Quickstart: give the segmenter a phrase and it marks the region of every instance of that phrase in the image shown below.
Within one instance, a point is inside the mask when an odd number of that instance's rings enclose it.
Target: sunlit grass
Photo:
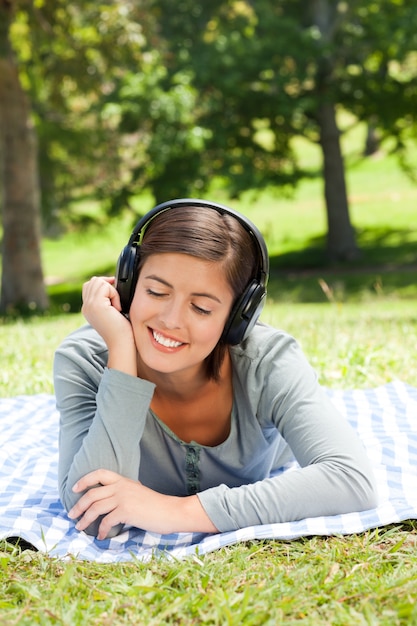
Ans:
[[[71,561],[65,563],[31,552],[20,554],[17,549],[0,542],[0,608],[4,624],[30,625],[34,624],[97,625],[145,624],[151,626],[188,624],[266,626],[301,624],[308,626],[327,625],[347,625],[412,626],[417,623],[417,561],[415,557],[417,546],[416,524],[405,524],[396,528],[388,528],[342,538],[308,538],[290,542],[282,541],[252,542],[226,548],[205,556],[196,556],[180,561],[155,558],[149,563],[96,564]]]
[[[54,351],[67,334],[83,323],[82,315],[74,315],[62,314],[54,317],[32,317],[10,321],[4,320],[0,327],[0,340],[2,365],[0,369],[0,396],[7,397],[18,395],[30,395],[40,393],[53,393],[52,376],[52,367]]]
[[[356,161],[347,167],[346,171],[351,217],[363,255],[357,266],[365,266],[373,262],[397,262],[396,253],[400,258],[402,247],[408,248],[399,262],[417,262],[417,230],[415,226],[417,201],[417,187],[399,167],[396,156],[382,153],[366,159],[359,159],[358,143],[364,131],[358,126],[345,139],[347,155],[354,149]],[[327,221],[323,195],[323,184],[320,174],[320,149],[304,140],[298,140],[297,150],[301,153],[306,153],[306,164],[317,174],[316,178],[303,180],[296,188],[292,197],[285,197],[276,189],[268,189],[257,193],[247,192],[238,200],[230,200],[225,193],[214,188],[213,193],[206,194],[207,198],[225,203],[241,211],[254,221],[265,236],[271,256],[283,265],[291,268],[294,261],[296,266],[311,265],[308,261],[309,255],[315,265],[325,263],[324,255]],[[100,220],[97,226],[91,223],[80,230],[70,232],[65,237],[45,238],[43,244],[43,257],[46,275],[50,283],[59,281],[73,283],[81,277],[87,277],[93,274],[113,271],[119,254],[129,237],[134,221],[133,214],[127,214],[108,222]],[[148,194],[134,200],[137,217],[151,208],[151,200]],[[90,215],[87,205],[83,210]]]
[[[389,300],[376,297],[366,304],[327,302],[320,304],[293,304],[270,300],[261,316],[265,322],[289,332],[297,338],[324,385],[339,388],[372,387],[396,379],[400,379],[412,385],[417,385],[417,309],[415,300]],[[2,367],[0,371],[0,395],[4,397],[32,393],[53,393],[52,378],[52,363],[54,351],[62,339],[69,333],[85,322],[81,314],[62,314],[52,317],[34,317],[0,325],[0,343],[2,347]]]
[[[345,389],[374,387],[398,378],[412,385],[417,386],[417,313],[415,301],[374,301],[371,305],[330,303],[318,305],[292,304],[283,305],[270,303],[262,316],[265,321],[294,335],[299,341],[310,362],[316,370],[323,385]]]

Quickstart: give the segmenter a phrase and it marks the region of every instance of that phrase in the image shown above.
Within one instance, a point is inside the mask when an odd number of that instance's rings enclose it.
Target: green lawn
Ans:
[[[293,541],[250,542],[180,561],[154,558],[149,564],[137,562],[105,565],[72,560],[65,562],[0,543],[0,623],[6,625],[58,624],[73,625],[165,624],[256,625],[417,625],[417,521],[351,536],[327,538],[314,537]],[[353,219],[365,257],[352,269],[327,267],[318,261],[326,225],[318,180],[303,184],[293,202],[265,193],[255,202],[248,193],[240,204],[233,203],[260,225],[270,246],[272,262],[270,297],[262,319],[296,335],[324,385],[338,388],[373,387],[397,378],[417,386],[417,190],[395,169],[391,158],[369,160],[357,166],[349,175]],[[118,255],[131,230],[126,218],[100,228],[71,234],[59,240],[44,242],[43,254],[54,308],[49,315],[6,321],[0,326],[2,365],[0,372],[0,395],[53,393],[51,378],[52,353],[63,337],[83,322],[79,309],[80,285],[91,274],[112,272]]]
[[[210,198],[228,204],[241,211],[256,223],[265,236],[271,257],[270,298],[282,302],[325,302],[331,293],[338,301],[366,303],[375,298],[415,299],[417,292],[417,185],[412,183],[399,168],[395,156],[378,156],[359,161],[347,171],[351,218],[363,257],[348,267],[342,265],[329,267],[326,263],[325,252],[326,217],[322,194],[322,180],[318,177],[303,181],[296,190],[293,198],[286,198],[269,189],[257,194],[248,192],[238,201],[229,201],[220,190],[214,190]],[[130,214],[108,222],[102,219],[98,226],[91,225],[68,233],[64,238],[46,239],[43,245],[44,266],[54,311],[78,311],[80,307],[80,293],[82,282],[92,275],[113,274],[119,253],[128,240],[134,221]],[[297,149],[306,153],[306,159],[313,171],[317,160],[317,149],[301,142]],[[137,212],[144,213],[153,205],[147,195],[136,201]],[[330,288],[326,295],[322,284]],[[352,132],[359,134],[360,128]]]
[[[374,300],[369,299],[363,303],[335,303],[327,302],[310,304],[269,302],[261,316],[264,321],[289,332],[298,339],[310,361],[318,372],[322,384],[330,387],[347,388],[365,388],[383,384],[397,378],[417,387],[417,312],[416,299],[384,298],[375,294]],[[2,348],[2,367],[0,371],[0,396],[6,397],[15,395],[38,393],[53,393],[51,373],[53,354],[58,344],[66,335],[84,322],[80,313],[74,314],[61,314],[51,317],[35,317],[7,322],[0,325],[0,344]]]

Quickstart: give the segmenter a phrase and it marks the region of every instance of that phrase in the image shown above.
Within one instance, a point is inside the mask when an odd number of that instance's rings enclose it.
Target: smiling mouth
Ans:
[[[165,347],[170,348],[176,348],[181,346],[184,345],[183,343],[169,338],[154,330],[152,330],[152,334],[155,341],[159,344]]]

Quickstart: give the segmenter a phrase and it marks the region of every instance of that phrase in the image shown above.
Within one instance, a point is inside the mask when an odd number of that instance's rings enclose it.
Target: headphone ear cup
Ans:
[[[137,279],[137,269],[139,261],[139,247],[137,246],[127,245],[122,251],[117,262],[116,273],[116,279],[115,286],[119,294],[122,308],[122,313],[128,314],[133,297]]]
[[[232,345],[236,345],[245,339],[256,323],[264,306],[266,293],[265,287],[255,280],[253,280],[246,289],[233,308],[224,329],[222,336],[222,340],[226,343]]]

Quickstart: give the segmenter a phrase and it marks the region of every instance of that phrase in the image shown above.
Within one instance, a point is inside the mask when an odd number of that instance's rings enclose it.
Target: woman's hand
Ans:
[[[91,326],[103,337],[109,351],[108,367],[136,376],[137,375],[136,350],[131,323],[121,312],[121,306],[119,294],[114,286],[115,277],[93,277],[83,285],[82,296],[83,300],[82,313]]]
[[[93,277],[83,285],[82,294],[83,301],[82,312],[87,321],[95,328],[107,343],[111,343],[113,337],[121,332],[128,330],[130,325],[128,320],[121,313],[121,307],[119,294],[114,286],[115,281],[114,277]]]
[[[106,538],[112,527],[123,524],[162,534],[177,532],[218,532],[207,516],[196,495],[183,498],[161,494],[143,485],[138,481],[129,479],[109,470],[102,469],[91,472],[79,480],[73,488],[74,493],[86,492],[68,513],[69,517],[78,520],[76,527],[79,531],[87,529],[99,516],[104,516],[99,527],[97,538],[101,540]]]

